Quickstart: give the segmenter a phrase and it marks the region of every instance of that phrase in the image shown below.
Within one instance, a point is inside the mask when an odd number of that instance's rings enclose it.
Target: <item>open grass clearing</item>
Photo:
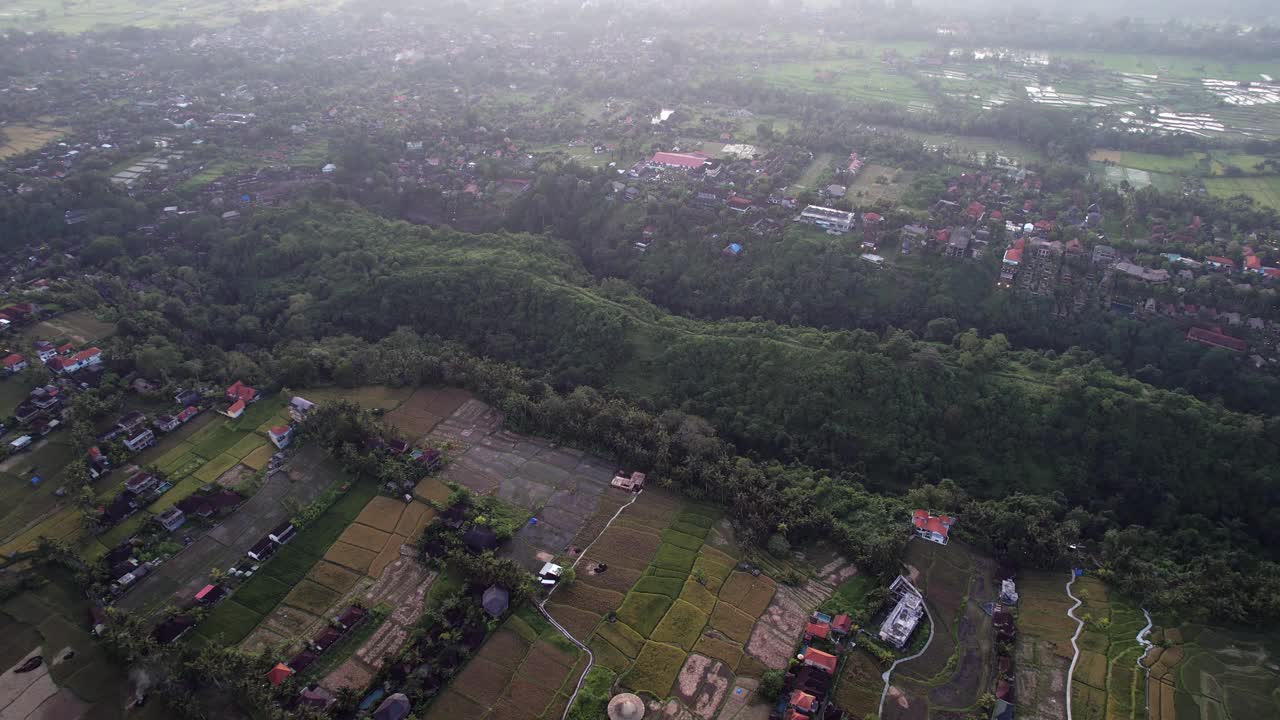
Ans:
[[[342,595],[330,588],[304,579],[292,588],[282,601],[286,604],[318,616],[323,616],[338,599]]]
[[[66,132],[65,128],[55,127],[36,124],[13,124],[0,126],[0,160],[37,150],[57,140]]]
[[[1267,176],[1265,177],[1226,178],[1210,178],[1205,180],[1204,184],[1210,195],[1220,198],[1229,198],[1238,195],[1244,195],[1251,198],[1260,204],[1280,211],[1280,176]]]

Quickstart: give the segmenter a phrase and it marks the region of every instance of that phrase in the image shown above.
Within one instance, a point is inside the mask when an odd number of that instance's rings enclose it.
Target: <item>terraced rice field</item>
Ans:
[[[1138,671],[1137,661],[1143,652],[1135,637],[1147,622],[1139,610],[1109,591],[1105,584],[1095,578],[1081,577],[1074,583],[1073,592],[1083,603],[1074,613],[1086,623],[1077,643],[1081,651],[1071,690],[1073,697],[1073,716],[1085,720],[1127,718],[1138,720],[1144,715],[1145,691],[1142,673]]]
[[[1195,624],[1183,624],[1175,627],[1155,628],[1149,638],[1155,644],[1142,659],[1142,663],[1149,671],[1146,687],[1149,720],[1235,720],[1280,716],[1280,674],[1277,670],[1274,635],[1235,631]]]
[[[1253,199],[1260,204],[1280,211],[1280,176],[1265,176],[1263,177],[1224,178],[1209,178],[1204,181],[1205,187],[1213,197],[1228,198],[1238,195],[1244,195]]]

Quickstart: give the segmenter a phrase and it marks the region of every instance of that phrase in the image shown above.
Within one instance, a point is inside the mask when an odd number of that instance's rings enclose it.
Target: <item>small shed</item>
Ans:
[[[410,702],[406,695],[402,693],[395,693],[381,703],[373,715],[373,720],[402,720],[409,715],[411,708]]]
[[[509,592],[506,588],[496,585],[492,585],[484,591],[482,598],[482,607],[491,617],[498,618],[505,614],[509,606]]]

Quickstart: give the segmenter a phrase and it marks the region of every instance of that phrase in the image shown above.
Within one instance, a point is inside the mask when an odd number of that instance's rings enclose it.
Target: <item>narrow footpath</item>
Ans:
[[[541,615],[566,638],[587,655],[588,661],[575,686],[562,715],[562,720],[566,720],[587,675],[594,665],[594,655],[585,644],[577,639],[555,620],[545,608],[545,605],[560,585],[555,585],[543,600],[536,604]],[[622,513],[625,509],[635,502],[644,491],[640,489],[631,500],[620,508],[601,530],[599,534],[578,555],[571,567],[576,570],[577,565],[586,555],[588,550]]]

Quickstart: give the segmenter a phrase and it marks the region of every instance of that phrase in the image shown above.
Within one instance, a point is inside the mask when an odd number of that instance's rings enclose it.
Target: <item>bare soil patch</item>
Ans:
[[[723,662],[698,654],[692,654],[687,659],[675,682],[674,689],[677,697],[696,715],[706,720],[711,720],[723,701],[733,681],[733,675]]]
[[[473,658],[455,678],[451,684],[452,689],[475,702],[483,707],[491,707],[499,698],[513,677],[514,669],[480,658]]]

